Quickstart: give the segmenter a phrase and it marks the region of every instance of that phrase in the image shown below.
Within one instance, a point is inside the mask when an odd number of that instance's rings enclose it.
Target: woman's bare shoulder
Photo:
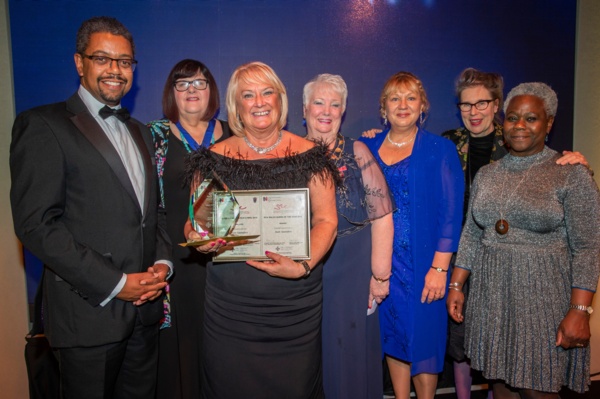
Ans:
[[[306,152],[314,147],[315,143],[305,138],[290,132],[284,130],[282,140],[288,143],[293,152],[300,153]]]
[[[222,155],[229,152],[239,149],[241,142],[241,138],[236,136],[232,136],[224,140],[216,143],[210,147],[211,151]]]

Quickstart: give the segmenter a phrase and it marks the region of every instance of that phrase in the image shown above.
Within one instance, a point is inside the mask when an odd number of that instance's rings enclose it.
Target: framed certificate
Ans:
[[[310,258],[310,201],[308,188],[299,189],[265,190],[236,190],[232,191],[239,205],[239,214],[233,228],[228,235],[232,237],[246,237],[259,236],[240,245],[226,246],[212,259],[216,262],[231,261],[244,261],[249,259],[266,260],[265,251],[274,252],[297,260]],[[216,231],[225,229],[218,226],[222,223],[228,225],[232,216],[228,214],[231,208],[227,206],[229,194],[225,191],[214,191],[213,196],[213,203],[214,207],[213,222]]]

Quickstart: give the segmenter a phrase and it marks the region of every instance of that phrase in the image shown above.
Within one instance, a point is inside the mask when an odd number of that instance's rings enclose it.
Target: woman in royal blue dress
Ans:
[[[320,74],[304,86],[303,107],[308,139],[326,143],[342,181],[336,189],[336,200],[338,217],[337,238],[324,260],[323,282],[322,351],[324,392],[327,399],[381,399],[383,395],[380,333],[377,306],[388,294],[391,265],[393,234],[392,212],[394,208],[390,193],[380,167],[364,143],[344,136],[340,132],[342,117],[345,111],[348,92],[346,84],[340,75]]]
[[[421,81],[410,72],[398,72],[385,83],[380,99],[380,111],[387,129],[375,138],[362,138],[380,164],[398,208],[393,216],[394,236],[390,293],[380,307],[380,319],[383,349],[390,372],[396,398],[409,398],[411,376],[419,399],[434,398],[438,373],[442,371],[446,344],[447,318],[444,299],[446,294],[448,271],[452,254],[457,250],[461,227],[463,207],[464,177],[454,145],[448,140],[425,131],[421,126],[430,105]]]

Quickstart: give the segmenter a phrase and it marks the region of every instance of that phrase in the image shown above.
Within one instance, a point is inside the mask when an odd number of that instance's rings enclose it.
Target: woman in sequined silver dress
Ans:
[[[555,162],[560,155],[543,144],[552,126],[557,107],[556,93],[544,83],[526,83],[516,87],[509,93],[505,106],[504,135],[511,152],[500,161],[481,168],[474,181],[466,221],[450,286],[447,308],[454,321],[466,323],[465,349],[473,368],[480,370],[493,384],[495,398],[543,397],[557,398],[562,385],[581,393],[587,390],[589,384],[590,338],[589,315],[600,267],[600,194],[588,170],[582,165],[559,166]],[[471,281],[469,307],[463,317],[462,308],[464,300],[460,288],[470,274]]]

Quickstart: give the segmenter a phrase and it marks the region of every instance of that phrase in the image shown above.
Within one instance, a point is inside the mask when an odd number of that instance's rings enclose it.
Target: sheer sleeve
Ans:
[[[368,217],[370,221],[380,218],[395,210],[395,205],[382,171],[378,163],[366,145],[359,141],[354,141],[354,152],[356,161],[361,173],[365,195],[364,202]]]

